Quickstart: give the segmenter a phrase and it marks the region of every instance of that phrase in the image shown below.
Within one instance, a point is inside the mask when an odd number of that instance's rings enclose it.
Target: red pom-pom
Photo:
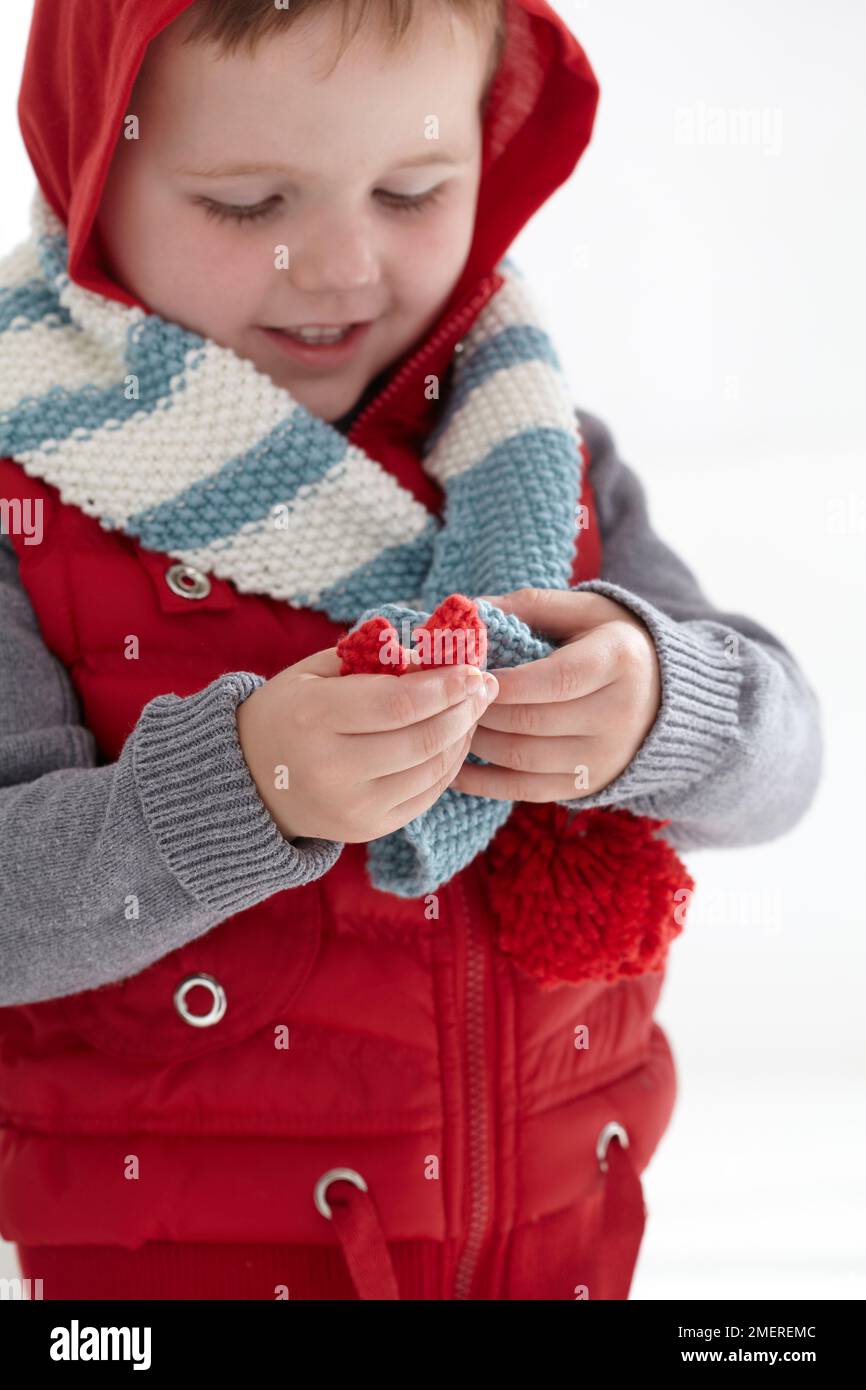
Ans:
[[[596,979],[610,981],[662,970],[670,941],[680,933],[694,882],[670,845],[655,833],[670,822],[635,816],[626,810],[593,808],[575,815],[569,824],[569,810],[555,803],[519,803],[491,844],[486,856],[490,904],[498,923],[497,945],[544,988]]]
[[[487,631],[474,602],[465,596],[457,593],[447,596],[426,622],[411,632],[417,644],[409,651],[402,647],[397,631],[384,616],[374,616],[352,633],[340,638],[335,650],[342,661],[340,675],[362,673],[403,675],[410,671],[440,666],[469,664],[484,669],[487,649]]]

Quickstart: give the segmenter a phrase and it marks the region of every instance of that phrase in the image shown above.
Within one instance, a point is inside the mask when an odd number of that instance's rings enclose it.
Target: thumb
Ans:
[[[335,677],[340,675],[342,662],[337,655],[336,646],[330,648],[319,650],[291,665],[294,671],[322,677]]]

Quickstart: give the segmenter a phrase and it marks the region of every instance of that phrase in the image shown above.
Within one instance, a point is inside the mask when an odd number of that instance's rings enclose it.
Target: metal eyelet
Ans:
[[[197,974],[188,977],[179,984],[174,993],[174,1004],[180,1016],[190,1025],[196,1027],[208,1027],[220,1021],[226,1012],[227,1002],[225,991],[216,979],[206,974]],[[213,1001],[210,1010],[204,1014],[195,1014],[190,1011],[186,1003],[186,996],[192,988],[200,985],[209,991]]]
[[[602,1172],[608,1172],[608,1165],[606,1159],[606,1155],[610,1142],[614,1138],[618,1138],[623,1148],[629,1148],[629,1139],[626,1130],[618,1122],[610,1121],[602,1129],[597,1139],[596,1152],[598,1161]]]
[[[366,1194],[368,1188],[364,1178],[355,1170],[348,1168],[333,1168],[322,1175],[316,1184],[314,1191],[314,1202],[319,1213],[330,1221],[334,1215],[325,1195],[328,1187],[333,1182],[339,1180],[349,1181]]]
[[[172,591],[179,596],[192,599],[201,599],[207,597],[211,591],[211,583],[207,575],[192,566],[178,562],[169,567],[165,576],[167,584]]]

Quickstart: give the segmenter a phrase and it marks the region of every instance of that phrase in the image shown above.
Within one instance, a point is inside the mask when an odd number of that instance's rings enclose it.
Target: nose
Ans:
[[[327,293],[345,293],[370,286],[378,280],[378,268],[370,229],[364,217],[337,214],[311,218],[301,230],[301,234],[289,244],[289,275],[294,287],[305,294],[322,296]]]

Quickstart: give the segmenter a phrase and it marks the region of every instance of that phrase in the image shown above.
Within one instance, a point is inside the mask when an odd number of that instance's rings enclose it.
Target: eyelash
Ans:
[[[232,221],[238,224],[259,222],[267,217],[276,209],[273,201],[248,207],[222,204],[209,199],[197,199],[203,209],[206,216],[219,222]],[[438,200],[439,192],[438,188],[425,194],[412,196],[408,195],[387,194],[383,189],[380,194],[391,209],[398,212],[420,212]]]

